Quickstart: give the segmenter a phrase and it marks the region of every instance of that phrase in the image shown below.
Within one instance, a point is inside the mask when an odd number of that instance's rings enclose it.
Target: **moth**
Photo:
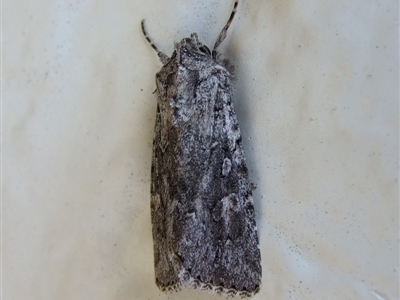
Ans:
[[[143,20],[141,24],[144,36],[158,55],[163,65],[161,69],[156,75],[157,110],[153,146],[151,173],[151,216],[154,247],[154,260],[156,284],[163,291],[173,291],[185,287],[192,287],[226,295],[248,297],[259,291],[261,280],[261,259],[258,240],[252,191],[255,187],[249,180],[240,131],[233,104],[232,82],[234,69],[229,60],[221,58],[218,48],[225,38],[229,27],[235,15],[238,4],[236,0],[229,19],[219,35],[212,50],[200,42],[196,32],[176,44],[173,54],[169,57],[155,46],[146,33]]]

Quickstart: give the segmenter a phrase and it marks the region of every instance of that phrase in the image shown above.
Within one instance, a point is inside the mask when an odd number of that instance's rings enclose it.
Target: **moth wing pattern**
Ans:
[[[251,296],[259,291],[261,280],[261,259],[259,247],[252,194],[253,185],[249,181],[239,126],[233,105],[232,82],[232,68],[227,60],[222,60],[214,50],[212,55],[206,46],[199,42],[197,35],[193,33],[189,38],[185,38],[177,44],[171,57],[166,60],[161,70],[156,75],[157,95],[158,99],[153,148],[151,175],[151,215],[154,246],[154,258],[156,283],[160,289],[168,291],[177,290],[184,286],[193,287],[228,295]]]

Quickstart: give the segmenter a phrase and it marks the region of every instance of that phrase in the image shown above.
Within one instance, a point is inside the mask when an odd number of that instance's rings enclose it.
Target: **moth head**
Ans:
[[[211,52],[209,48],[205,45],[200,42],[197,33],[192,33],[189,37],[182,39],[179,43],[175,45],[175,50],[178,54],[185,55],[196,55],[200,60],[202,56],[207,57],[211,57]]]

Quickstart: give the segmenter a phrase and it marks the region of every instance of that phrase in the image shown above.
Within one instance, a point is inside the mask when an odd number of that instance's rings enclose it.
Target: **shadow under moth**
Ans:
[[[147,35],[142,21],[142,29],[144,36],[158,55],[163,65],[161,69],[156,75],[156,91],[158,99],[153,148],[151,175],[151,214],[156,284],[163,291],[171,291],[178,290],[182,287],[192,287],[232,296],[250,297],[259,291],[261,280],[261,261],[257,232],[252,191],[255,187],[249,180],[238,122],[233,105],[232,85],[234,68],[227,59],[222,59],[217,49],[224,39],[235,14],[238,3],[236,0],[230,18],[217,39],[212,51],[199,41],[197,34],[193,33],[176,44],[173,54],[169,57],[155,46]]]

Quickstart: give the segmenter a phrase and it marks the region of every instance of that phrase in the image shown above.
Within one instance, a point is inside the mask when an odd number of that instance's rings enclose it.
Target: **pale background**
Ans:
[[[162,65],[140,32],[140,19],[145,18],[149,34],[158,46],[168,54],[172,53],[174,43],[194,32],[211,48],[230,14],[234,0],[194,0],[148,1],[130,0],[3,1],[2,74],[2,268],[3,300],[94,299],[98,300],[143,299],[224,299],[192,290],[171,294],[161,293],[154,284],[154,278],[149,196],[152,139],[156,108],[154,75]],[[219,50],[237,65],[237,81],[235,85],[235,104],[241,128],[251,179],[258,187],[254,194],[262,255],[263,278],[261,292],[253,299],[399,299],[398,112],[399,65],[398,54],[398,1],[335,0],[321,1],[242,0],[227,37]]]

